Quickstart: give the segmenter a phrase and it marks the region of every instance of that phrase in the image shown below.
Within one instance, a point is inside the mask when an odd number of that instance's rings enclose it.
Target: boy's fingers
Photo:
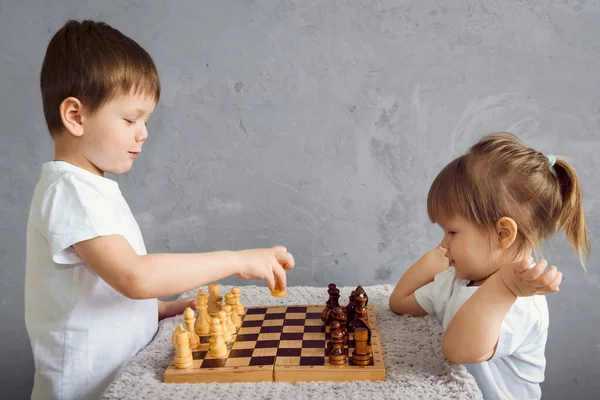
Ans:
[[[531,258],[532,257],[528,257],[515,263],[514,267],[515,271],[521,273],[526,271],[530,269],[530,265],[531,265],[533,261]]]
[[[562,282],[562,273],[560,272],[558,272],[556,277],[553,282],[549,285],[549,289],[553,292],[557,292],[560,290],[559,287]]]
[[[267,283],[269,290],[272,291],[275,289],[276,285],[275,276],[272,274],[274,273],[269,273],[267,277],[265,279]]]
[[[276,280],[275,289],[277,289],[281,291],[285,291],[286,289],[287,283],[286,274],[284,268],[280,265],[281,264],[275,263],[273,267],[273,272]]]
[[[287,252],[287,248],[285,246],[277,245],[278,246],[274,246],[273,249],[274,250],[277,252]]]
[[[293,257],[289,252],[285,251],[279,251],[275,253],[275,257],[280,265],[284,268],[286,269],[290,269],[294,267],[295,265],[295,261]]]

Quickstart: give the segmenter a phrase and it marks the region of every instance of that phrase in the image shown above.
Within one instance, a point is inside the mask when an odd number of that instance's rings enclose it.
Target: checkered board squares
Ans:
[[[357,366],[350,363],[354,344],[351,333],[348,344],[348,355],[346,365],[336,366],[329,364],[326,347],[330,337],[329,327],[321,321],[321,315],[324,305],[307,305],[305,306],[281,306],[248,308],[233,342],[228,344],[228,352],[225,358],[212,358],[208,351],[209,336],[200,336],[201,348],[193,352],[193,367],[185,370],[176,369],[173,360],[163,375],[165,382],[233,382],[256,381],[323,381],[384,380],[384,365],[374,307],[368,306],[368,316],[372,334],[372,346],[373,356],[369,366]]]

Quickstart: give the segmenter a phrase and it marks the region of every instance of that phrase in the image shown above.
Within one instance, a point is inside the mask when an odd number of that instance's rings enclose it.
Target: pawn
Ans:
[[[226,315],[227,315],[226,311],[222,310],[217,314],[219,314],[219,318],[221,325],[223,334],[223,338],[226,343],[229,343],[233,341],[232,335],[231,334],[228,328],[227,323]]]
[[[343,337],[343,344],[347,346],[348,340],[348,332],[346,326],[341,324],[340,321],[335,320],[331,322],[330,327],[330,332],[334,332],[336,330],[341,330]]]
[[[226,357],[227,353],[227,347],[223,338],[222,327],[219,318],[213,318],[211,324],[211,342],[209,346],[209,353],[211,357],[216,358],[222,358]]]
[[[240,328],[242,324],[242,320],[239,314],[238,313],[237,300],[233,294],[229,293],[225,295],[225,300],[226,304],[231,306],[232,308],[232,320],[236,328]]]
[[[339,290],[334,283],[330,283],[328,287],[328,290],[329,298],[326,303],[327,308],[332,309],[340,306],[339,303],[340,292]]]
[[[231,293],[235,296],[237,303],[238,310],[237,308],[238,314],[241,318],[242,317],[246,314],[245,309],[241,302],[241,292],[239,287],[235,287],[231,289]]]
[[[200,346],[200,341],[198,336],[195,330],[195,320],[196,320],[194,312],[190,307],[187,307],[184,312],[184,321],[186,325],[188,331],[190,335],[190,345],[192,350],[197,350]]]
[[[230,305],[226,305],[222,308],[226,313],[227,330],[231,336],[236,335],[236,329],[235,325],[232,320],[232,308]]]
[[[332,332],[331,346],[331,350],[328,354],[329,358],[329,363],[333,365],[345,365],[347,361],[347,351],[344,347],[343,340],[343,334],[341,330],[338,329]]]
[[[343,307],[335,307],[332,312],[331,320],[335,320],[339,321],[344,330],[346,328],[348,320],[348,317]]]
[[[175,364],[176,369],[187,369],[193,367],[193,358],[192,351],[190,345],[190,341],[189,334],[186,330],[181,330],[176,333],[175,339],[175,347],[176,351]]]

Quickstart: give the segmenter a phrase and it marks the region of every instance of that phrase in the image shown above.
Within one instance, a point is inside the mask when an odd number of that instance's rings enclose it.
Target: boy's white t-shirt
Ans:
[[[539,384],[543,381],[546,362],[545,351],[549,321],[548,311],[545,296],[533,296],[529,297],[518,297],[503,321],[496,351],[492,359],[481,363],[466,365],[467,370],[473,375],[486,400],[499,399],[507,399],[524,400],[541,398],[541,390]],[[437,275],[432,282],[415,291],[416,300],[428,314],[436,317],[446,330],[451,320],[460,308],[479,288],[468,286],[469,281],[460,279],[455,275],[455,269],[451,267]]]
[[[87,399],[98,398],[129,358],[147,345],[154,338],[158,323],[158,299],[132,300],[120,294],[99,277],[82,260],[71,247],[75,243],[100,236],[123,235],[139,255],[147,254],[140,229],[119,189],[117,182],[91,173],[65,162],[53,161],[43,165],[40,179],[35,188],[28,220],[25,289],[25,321],[33,352],[35,369],[32,399]]]

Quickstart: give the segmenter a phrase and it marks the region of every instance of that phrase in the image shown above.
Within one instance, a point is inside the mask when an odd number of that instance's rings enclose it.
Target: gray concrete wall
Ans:
[[[39,68],[49,38],[68,18],[105,20],[138,41],[155,57],[165,90],[150,124],[150,136],[143,155],[129,174],[117,178],[141,226],[150,252],[190,252],[286,244],[297,258],[297,268],[289,276],[290,285],[324,286],[332,281],[342,285],[395,283],[412,261],[440,240],[440,230],[427,221],[425,201],[429,184],[441,168],[487,131],[510,130],[540,150],[570,157],[581,174],[593,246],[600,236],[599,180],[596,172],[600,166],[600,7],[598,1],[362,1],[177,1],[90,2],[66,0],[60,2],[0,1],[0,332],[0,398],[24,398],[31,389],[33,364],[23,321],[23,293],[26,223],[29,201],[42,163],[52,158],[51,143],[45,129],[38,85]],[[584,274],[561,236],[547,245],[547,257],[561,268],[565,276],[560,294],[550,296],[551,327],[547,349],[548,365],[544,392],[547,399],[588,398],[600,392],[600,278],[597,252],[589,260],[590,275]]]

